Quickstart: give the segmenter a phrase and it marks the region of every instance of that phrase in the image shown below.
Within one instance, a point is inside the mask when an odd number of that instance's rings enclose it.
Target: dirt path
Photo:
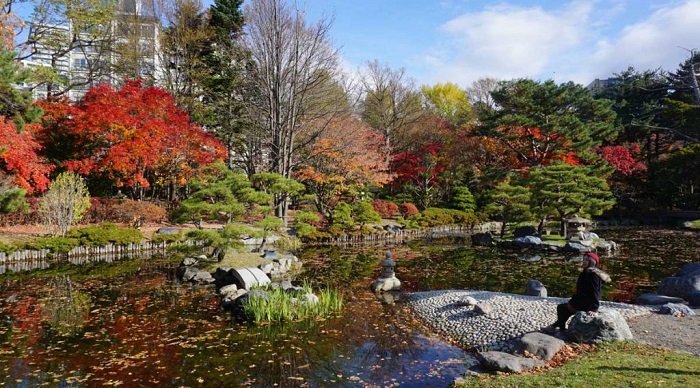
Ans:
[[[636,317],[627,319],[628,324],[636,341],[677,351],[693,353],[700,356],[700,309],[695,309],[696,316],[676,317],[666,314],[658,314],[654,313],[650,315]]]

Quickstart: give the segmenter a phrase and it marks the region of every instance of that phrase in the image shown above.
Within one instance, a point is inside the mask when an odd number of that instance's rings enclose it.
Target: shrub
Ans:
[[[22,250],[26,249],[31,250],[37,250],[46,249],[53,253],[67,252],[80,245],[80,240],[76,238],[62,237],[41,237],[29,242],[22,244],[18,244],[17,250]]]
[[[418,223],[423,227],[432,227],[446,225],[472,225],[478,222],[477,216],[472,212],[461,211],[454,209],[432,208],[428,208],[421,213],[421,217],[418,219]]]
[[[348,203],[344,202],[338,202],[335,206],[333,210],[333,224],[332,226],[341,228],[342,230],[351,228],[354,224],[354,221],[352,217],[352,207]]]
[[[352,208],[352,216],[356,223],[360,223],[361,228],[363,228],[365,224],[370,223],[380,222],[381,218],[380,217],[369,202],[362,201],[362,202],[356,202]]]
[[[167,210],[154,203],[146,201],[138,201],[127,199],[117,200],[112,206],[112,212],[114,215],[115,221],[130,224],[137,220],[150,223],[159,223],[166,219],[167,215]]]
[[[56,177],[42,197],[38,209],[43,223],[48,229],[53,236],[65,236],[68,232],[71,226],[82,218],[89,208],[91,204],[88,190],[82,178],[74,172],[63,172]]]
[[[383,218],[392,218],[399,213],[399,207],[395,203],[388,201],[379,199],[375,199],[372,203],[374,210]]]
[[[100,225],[74,229],[69,232],[67,237],[78,239],[82,245],[97,246],[101,246],[110,244],[125,245],[131,243],[139,243],[143,238],[143,234],[137,229],[121,227],[115,224],[105,223]]]
[[[399,209],[401,214],[404,219],[406,219],[413,215],[419,214],[417,207],[413,204],[409,202],[405,202],[401,204],[400,209]]]
[[[419,229],[420,227],[418,220],[420,214],[418,214],[406,219],[402,218],[404,217],[399,217],[397,218],[397,222],[405,228],[408,229]]]

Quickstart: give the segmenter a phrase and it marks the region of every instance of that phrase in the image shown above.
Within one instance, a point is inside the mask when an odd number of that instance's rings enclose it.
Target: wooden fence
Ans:
[[[60,263],[83,264],[98,262],[111,262],[122,259],[147,258],[154,254],[165,253],[173,242],[146,242],[137,244],[119,245],[110,244],[105,246],[78,246],[67,252],[53,253],[46,249],[16,251],[10,254],[0,252],[0,274],[39,269],[45,269],[54,264]],[[189,245],[199,246],[203,244],[201,241],[187,240],[179,243]]]
[[[393,245],[402,244],[414,239],[448,237],[461,237],[465,238],[469,237],[474,233],[500,230],[500,223],[493,222],[472,226],[442,226],[425,229],[387,231],[379,233],[363,235],[347,235],[304,242],[310,245],[358,246],[363,245]]]

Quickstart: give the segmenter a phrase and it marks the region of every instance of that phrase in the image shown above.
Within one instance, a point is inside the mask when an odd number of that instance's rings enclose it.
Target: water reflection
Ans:
[[[87,315],[75,321],[75,330],[55,330],[61,323],[47,319],[45,299],[52,278],[41,278],[41,272],[0,277],[0,385],[85,385],[242,386],[361,386],[366,385],[445,386],[465,370],[465,353],[425,332],[401,303],[390,305],[381,303],[369,289],[369,284],[379,276],[384,249],[313,248],[299,253],[306,271],[301,278],[316,287],[338,286],[345,294],[345,308],[341,316],[322,321],[295,322],[284,325],[247,326],[235,323],[219,306],[211,288],[180,284],[175,276],[175,263],[161,259],[121,261],[115,264],[95,263],[80,267],[69,267],[73,291],[89,296],[91,304]],[[417,242],[391,249],[404,290],[450,289],[475,289],[522,293],[528,279],[537,279],[544,283],[550,296],[568,296],[580,269],[577,257],[541,255],[541,260],[533,260],[514,253],[471,248],[461,241],[434,241],[422,244]],[[604,287],[604,299],[621,298],[652,286],[685,263],[696,259],[698,248],[697,234],[648,230],[626,230],[599,234],[622,245],[620,253],[603,258],[603,267],[613,275],[613,285]]]

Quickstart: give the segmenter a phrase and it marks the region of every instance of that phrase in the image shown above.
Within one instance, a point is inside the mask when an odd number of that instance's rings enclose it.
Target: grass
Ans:
[[[206,271],[213,272],[219,267],[240,268],[244,268],[257,267],[258,265],[267,263],[269,260],[261,258],[261,253],[243,252],[236,252],[233,250],[229,250],[222,261],[220,262],[213,261],[201,269]]]
[[[700,230],[700,220],[692,220],[694,221],[690,221],[690,228],[693,229]]]
[[[601,345],[594,351],[573,359],[558,367],[539,372],[507,375],[491,375],[467,378],[465,383],[456,386],[460,387],[624,387],[647,386],[681,387],[700,386],[700,357],[690,354],[674,352],[632,342],[616,342]]]
[[[297,297],[280,288],[264,290],[268,292],[268,296],[254,297],[249,297],[244,304],[244,310],[246,315],[255,323],[276,323],[328,317],[342,309],[343,303],[342,295],[338,291],[330,289],[322,290],[318,293],[318,304],[307,303],[303,297]],[[312,291],[308,285],[304,285],[304,291],[300,296],[306,293],[311,293]]]

